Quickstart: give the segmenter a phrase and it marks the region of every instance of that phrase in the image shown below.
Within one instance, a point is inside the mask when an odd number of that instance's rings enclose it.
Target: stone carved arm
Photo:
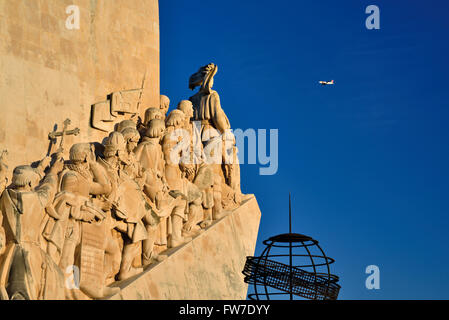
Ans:
[[[63,208],[68,208],[68,213],[67,217],[63,212],[57,213],[61,216],[65,216],[64,219],[69,218],[80,221],[91,222],[95,220],[95,214],[91,212],[86,210],[82,210],[86,203],[91,200],[77,195],[67,190],[67,189],[61,193],[56,197],[59,197],[57,201],[62,201],[64,204]],[[67,175],[63,178],[69,180],[74,178],[74,176]]]
[[[188,164],[181,162],[179,166],[185,177],[190,181],[194,178],[196,170],[196,165],[194,164]]]
[[[90,186],[90,188],[89,193],[95,195],[107,195],[111,193],[112,191],[112,187],[108,180],[107,176],[102,167],[96,162],[91,162],[90,167],[92,172],[94,176],[94,181]]]
[[[94,198],[92,199],[91,200],[92,204],[96,207],[104,211],[108,211],[112,209],[113,206],[112,203],[105,200],[101,198]]]
[[[79,204],[71,206],[70,215],[71,218],[78,221],[91,222],[95,221],[95,214],[91,212],[86,210],[82,210],[83,206],[82,204]]]
[[[41,160],[38,165],[36,169],[41,178],[43,178],[45,175],[45,169],[47,168],[51,161],[51,157],[47,156]]]
[[[64,162],[62,158],[58,158],[55,162],[50,168],[48,174],[44,178],[39,186],[35,190],[43,207],[47,207],[51,205],[53,201],[57,191],[58,181],[58,174],[63,168]]]
[[[210,101],[212,108],[212,120],[215,127],[221,134],[225,133],[227,129],[230,129],[230,123],[226,115],[221,106],[220,100],[219,96],[217,92],[213,92],[211,95],[211,101]]]
[[[100,199],[88,199],[77,196],[78,190],[80,187],[80,182],[75,174],[69,172],[64,175],[62,179],[61,186],[61,190],[66,193],[65,199],[67,203],[71,208],[71,217],[76,220],[79,220],[89,222],[95,220],[95,214],[90,207],[99,208],[96,210],[110,210],[111,206],[107,202]],[[103,191],[104,186],[103,183],[105,178],[100,176],[100,182],[98,187],[94,185],[93,189],[97,188],[96,190],[92,190],[92,185],[84,185],[84,188],[89,188],[89,192],[93,195],[93,191]],[[86,205],[86,201],[92,204],[90,205]],[[96,168],[99,170],[101,168]]]
[[[92,199],[88,201],[87,201],[83,204],[80,207],[81,216],[80,219],[87,222],[100,221],[104,220],[106,217],[105,213],[102,210],[104,209],[100,207],[103,206],[103,203],[96,203],[92,201],[98,199]]]

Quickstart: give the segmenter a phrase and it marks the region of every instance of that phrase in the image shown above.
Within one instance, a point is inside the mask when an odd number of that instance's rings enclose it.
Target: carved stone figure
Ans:
[[[141,188],[133,178],[134,170],[129,170],[129,159],[125,140],[122,134],[114,131],[105,142],[104,158],[100,162],[108,174],[113,191],[107,197],[109,203],[113,203],[115,216],[120,222],[116,226],[123,236],[123,248],[122,257],[118,279],[122,280],[128,278],[137,273],[143,270],[139,267],[133,267],[133,261],[139,254],[140,243],[147,238],[147,233],[142,220],[148,213],[150,209],[146,205]]]
[[[189,146],[189,142],[184,139],[189,138],[184,135],[185,131],[179,130],[184,128],[185,116],[183,112],[179,110],[173,110],[166,119],[166,132],[162,140],[162,148],[164,153],[165,165],[165,176],[171,190],[182,190],[182,173],[180,168],[180,164],[183,156],[182,152]]]
[[[107,203],[98,199],[91,199],[92,195],[99,196],[111,193],[111,188],[102,169],[95,160],[95,155],[89,143],[74,144],[70,150],[70,163],[66,164],[66,169],[61,175],[61,194],[57,199],[56,204],[61,219],[56,222],[55,230],[62,230],[65,236],[59,265],[64,270],[73,265],[78,265],[80,272],[80,288],[83,293],[92,298],[101,298],[116,293],[118,288],[106,288],[106,275],[104,262],[106,251],[118,251],[111,240],[109,234],[110,227],[105,213],[110,207]],[[58,240],[60,238],[54,230],[51,234],[55,235],[52,239],[55,246],[59,250]]]
[[[2,299],[64,299],[64,277],[61,271],[45,251],[45,242],[40,232],[43,224],[48,217],[45,208],[52,202],[57,189],[57,174],[63,167],[63,160],[58,158],[38,187],[39,176],[35,169],[28,166],[21,166],[14,169],[12,183],[12,187],[5,190],[2,194],[0,200],[0,253],[3,253],[0,265],[0,294]]]
[[[165,95],[160,95],[160,109],[164,120],[165,120],[167,112],[168,112],[170,104],[170,99]]]
[[[134,151],[137,147],[140,140],[140,135],[136,128],[128,127],[121,131],[122,134],[125,140],[126,145],[127,159],[124,168],[127,173],[132,179],[136,180],[142,189],[145,182],[144,169],[140,164],[135,157]]]
[[[187,152],[189,158],[182,161],[181,165],[193,167],[195,165],[203,163],[205,159],[205,156],[203,152],[203,147],[201,141],[200,127],[198,127],[192,122],[194,113],[193,109],[193,105],[191,101],[187,100],[182,100],[178,105],[177,109],[183,112],[185,116],[185,121],[183,127],[183,129],[187,131],[190,141],[189,152]]]
[[[241,194],[240,185],[240,171],[237,159],[237,150],[235,146],[235,139],[230,129],[230,123],[226,115],[221,107],[220,100],[218,93],[212,89],[214,82],[214,77],[218,70],[218,66],[212,63],[200,68],[197,73],[193,74],[189,80],[189,88],[193,90],[200,85],[199,91],[189,99],[193,103],[194,109],[194,115],[193,120],[201,122],[201,136],[206,156],[209,161],[213,163],[214,173],[221,177],[215,177],[214,185],[216,190],[221,189],[220,185],[224,183],[228,185],[233,189],[235,194],[234,198],[240,203]],[[214,206],[214,211],[217,216],[221,215],[221,208]],[[219,167],[218,163],[222,163],[222,168]]]
[[[190,156],[182,157],[185,150],[189,155],[190,147],[190,136],[184,131],[186,114],[179,110],[173,110],[169,115],[166,121],[167,128],[166,133],[162,141],[165,163],[165,175],[170,189],[181,193],[186,204],[187,211],[185,215],[173,218],[172,223],[172,238],[173,246],[179,245],[184,241],[190,240],[189,238],[199,232],[200,228],[197,224],[203,220],[202,209],[201,205],[202,201],[202,195],[200,190],[191,182],[185,177],[181,168],[183,161],[190,162]],[[185,225],[183,226],[180,218],[186,221]],[[182,239],[181,234],[182,229],[182,235],[187,237],[187,239]]]
[[[197,127],[191,120],[193,116],[193,106],[190,100],[183,100],[178,105],[178,110],[182,111],[186,117],[183,128],[189,134],[187,134],[190,139],[190,144],[187,145],[188,150],[185,156],[181,158],[180,167],[187,180],[195,185],[202,194],[201,201],[203,212],[201,218],[199,215],[189,214],[189,218],[184,226],[184,230],[198,229],[197,228],[198,223],[201,223],[201,227],[206,227],[213,222],[212,212],[214,205],[214,191],[213,187],[214,183],[214,177],[211,165],[204,162],[206,158],[203,151],[203,146],[201,142],[200,128]],[[193,207],[192,210],[198,210]]]
[[[141,143],[137,147],[134,152],[137,159],[143,167],[147,170],[154,170],[157,175],[161,178],[164,178],[165,166],[165,162],[160,143],[162,137],[166,129],[164,121],[160,119],[154,119],[149,122],[148,127],[143,138]]]
[[[144,137],[149,125],[149,122],[154,119],[158,119],[165,120],[165,116],[162,113],[161,109],[152,107],[146,110],[145,113],[144,117],[144,121],[138,128],[139,134],[140,132],[141,137]]]
[[[158,178],[153,171],[147,171],[136,158],[134,152],[140,139],[140,136],[138,131],[132,128],[126,128],[122,133],[126,142],[128,157],[128,162],[125,166],[124,169],[132,179],[133,178],[137,183],[143,192],[146,203],[150,208],[145,215],[143,219],[147,233],[147,238],[143,240],[142,247],[142,265],[148,265],[155,261],[161,261],[165,259],[166,255],[159,255],[153,250],[158,226],[161,218],[166,218],[170,213],[167,207],[164,212],[157,209],[156,200],[151,191],[158,182]]]
[[[165,120],[165,114],[163,114],[164,111],[159,108],[148,108],[145,112],[144,123],[147,128],[149,123],[149,122],[154,119],[160,119]]]
[[[160,143],[161,138],[165,130],[165,124],[163,120],[159,119],[153,119],[149,121],[148,126],[142,141],[135,150],[135,154],[136,158],[142,166],[146,170],[150,173],[152,180],[145,188],[145,192],[153,203],[157,205],[159,209],[166,209],[162,204],[162,199],[168,199],[167,194],[169,190],[165,178],[165,162]],[[152,236],[150,240],[144,242],[144,257],[146,263],[150,263],[152,258],[158,254],[154,251],[154,244],[160,247],[167,246],[167,216],[161,218],[155,230],[151,230]],[[172,209],[174,207],[168,206]]]
[[[181,234],[182,226],[182,222],[186,205],[185,201],[181,199],[180,195],[169,194],[169,185],[166,179],[166,165],[162,148],[160,144],[160,140],[165,131],[165,126],[163,121],[158,119],[154,119],[150,121],[146,136],[142,142],[137,148],[135,153],[137,158],[145,169],[152,173],[153,177],[153,186],[146,187],[146,192],[150,198],[156,205],[158,210],[165,213],[160,214],[161,219],[155,241],[157,245],[162,246],[168,245],[170,247],[176,246],[184,242]],[[177,228],[174,235],[171,228],[173,219]],[[166,241],[170,234],[170,241]],[[149,253],[147,253],[147,258],[149,258]]]
[[[223,133],[230,128],[230,123],[226,115],[221,107],[220,100],[218,93],[212,89],[214,82],[214,77],[218,70],[218,66],[212,63],[200,68],[197,73],[192,75],[189,80],[189,88],[193,90],[200,85],[199,91],[188,99],[193,103],[194,111],[194,120],[201,121],[202,127],[202,138],[204,142]]]

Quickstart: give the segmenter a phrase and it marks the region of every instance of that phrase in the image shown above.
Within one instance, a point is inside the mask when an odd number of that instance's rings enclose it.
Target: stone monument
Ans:
[[[219,66],[210,62],[190,77],[190,89],[201,88],[194,96],[180,102],[177,109],[169,110],[170,98],[159,93],[159,29],[157,0],[99,1],[76,0],[69,6],[59,0],[23,1],[5,0],[0,2],[0,94],[2,106],[0,120],[0,170],[0,300],[28,299],[33,300],[56,299],[82,300],[99,299],[245,299],[247,288],[241,273],[247,256],[254,253],[260,214],[255,196],[242,194],[240,187],[240,167],[237,160],[237,151],[229,120],[220,104],[219,94],[211,88]],[[68,27],[68,18],[81,20],[78,28]]]

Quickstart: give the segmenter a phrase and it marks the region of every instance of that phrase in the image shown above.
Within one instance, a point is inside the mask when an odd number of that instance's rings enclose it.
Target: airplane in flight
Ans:
[[[320,84],[324,86],[325,85],[332,85],[334,84],[334,80],[330,80],[332,81],[319,81]]]

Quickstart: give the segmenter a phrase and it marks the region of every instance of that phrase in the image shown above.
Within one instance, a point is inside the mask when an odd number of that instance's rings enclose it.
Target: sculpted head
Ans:
[[[125,140],[126,144],[127,152],[130,153],[134,151],[138,144],[140,139],[140,135],[138,131],[136,129],[128,127],[129,128],[126,128],[121,132]]]
[[[151,138],[159,138],[164,134],[166,127],[165,128],[165,123],[163,120],[159,119],[154,119],[149,122],[147,132],[146,130],[145,136]]]
[[[39,183],[40,177],[38,173],[37,173],[35,169],[28,165],[22,165],[24,166],[19,166],[15,168],[13,172],[12,183],[14,188],[23,188],[27,190],[33,190]]]
[[[189,78],[189,89],[193,90],[200,85],[202,90],[209,90],[213,87],[214,77],[218,70],[218,66],[213,63],[209,63],[208,65],[202,67],[194,74]]]
[[[165,95],[160,95],[160,109],[163,115],[164,118],[167,113],[169,108],[170,103],[170,99]]]
[[[187,100],[182,100],[178,105],[177,109],[183,112],[188,119],[190,120],[193,116],[193,105],[191,101]]]
[[[172,111],[171,111],[169,115],[166,120],[166,126],[167,128],[171,127],[178,128],[183,126],[185,122],[186,116],[183,111],[176,109]]]
[[[136,123],[132,120],[122,120],[117,126],[117,132],[121,132],[125,129],[128,128],[132,128],[136,129]]]
[[[144,123],[147,127],[150,121],[154,119],[164,119],[161,109],[155,108],[148,108],[145,112],[145,118]]]
[[[91,145],[88,143],[77,143],[79,144],[74,144],[71,148],[69,154],[69,158],[72,164],[78,165],[82,165],[87,166],[90,158],[94,155]]]
[[[106,140],[104,145],[105,149],[104,152],[104,156],[106,159],[110,158],[117,157],[117,159],[125,159],[126,151],[126,143],[123,134],[118,132],[112,132]]]

